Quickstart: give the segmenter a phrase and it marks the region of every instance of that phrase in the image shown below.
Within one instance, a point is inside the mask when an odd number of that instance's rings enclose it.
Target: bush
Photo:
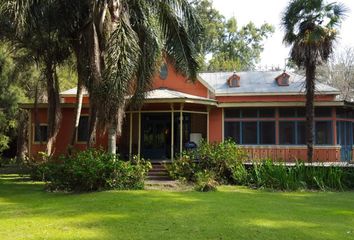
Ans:
[[[192,151],[184,152],[182,156],[171,164],[166,166],[169,173],[172,178],[181,180],[185,180],[189,182],[196,182],[197,178],[196,173],[206,171],[214,175],[216,181],[220,183],[233,183],[233,172],[246,157],[245,153],[231,140],[228,140],[222,143],[212,143],[202,142],[198,148]]]
[[[144,180],[151,166],[150,162],[146,162],[143,160],[136,160],[135,163],[119,160],[117,156],[112,155],[100,150],[89,149],[89,150],[78,152],[70,156],[61,156],[57,163],[52,160],[36,165],[32,169],[32,178],[36,180],[42,180],[47,182],[47,186],[49,190],[82,191],[93,191],[107,189],[142,189],[144,186]]]
[[[195,190],[197,191],[204,192],[215,191],[217,190],[216,186],[218,185],[217,181],[215,181],[215,177],[213,173],[205,171],[204,172],[200,172],[196,173],[196,183]]]
[[[344,171],[340,167],[330,166],[332,167],[318,166],[307,166],[302,162],[296,162],[294,166],[286,166],[285,163],[279,162],[274,162],[271,160],[265,160],[261,162],[254,162],[247,172],[249,176],[242,178],[245,179],[241,184],[259,188],[268,188],[280,190],[296,190],[300,189],[331,190],[343,190],[344,187],[343,182]]]

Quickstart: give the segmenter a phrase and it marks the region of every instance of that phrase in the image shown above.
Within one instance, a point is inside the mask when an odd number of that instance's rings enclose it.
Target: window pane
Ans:
[[[332,125],[330,121],[317,121],[315,124],[315,136],[316,144],[322,145],[327,144],[332,144]]]
[[[240,144],[240,122],[225,122],[225,139],[229,139],[230,138],[236,142],[238,144]]]
[[[304,108],[297,108],[296,112],[297,110],[297,117],[300,117],[301,119],[301,117],[305,118],[306,114],[306,109]]]
[[[257,122],[243,122],[242,125],[242,144],[257,144]]]
[[[268,118],[268,117],[270,118],[275,117],[275,113],[274,109],[270,108],[263,108],[259,109],[259,117]]]
[[[347,111],[345,109],[341,108],[337,108],[336,110],[336,114],[338,118],[347,118]]]
[[[46,142],[48,140],[47,137],[47,125],[40,125],[39,128],[39,130],[37,126],[35,126],[34,141],[37,142]]]
[[[331,108],[321,107],[317,107],[319,108],[315,108],[315,116],[318,117],[330,117],[332,116],[332,112]]]
[[[88,136],[89,122],[89,117],[87,116],[81,116],[80,118],[79,127],[78,125],[77,140],[79,142],[84,142],[88,140]]]
[[[279,108],[279,116],[284,118],[291,117],[296,117],[296,109],[294,108]]]
[[[275,122],[260,122],[260,144],[275,144]]]
[[[306,143],[306,123],[304,122],[297,122],[297,144],[301,145],[305,145]]]
[[[257,109],[243,109],[242,112],[242,118],[256,118],[257,116]]]
[[[285,122],[279,122],[279,143],[284,145],[288,145],[295,144],[295,122],[287,122],[283,121]]]
[[[240,116],[240,110],[238,109],[234,109],[230,108],[232,109],[225,108],[224,112],[225,116],[225,118],[239,118]]]

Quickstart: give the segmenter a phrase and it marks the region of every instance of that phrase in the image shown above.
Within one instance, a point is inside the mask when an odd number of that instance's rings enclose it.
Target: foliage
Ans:
[[[232,174],[240,162],[244,160],[246,156],[243,150],[238,147],[232,140],[227,140],[221,143],[207,143],[205,140],[200,143],[199,147],[194,150],[185,153],[177,160],[166,166],[172,178],[179,179],[193,182],[197,182],[197,172],[206,172],[214,176],[215,180],[220,183],[230,183],[233,181]]]
[[[331,166],[330,167],[324,166],[307,166],[302,162],[296,162],[294,166],[288,166],[282,162],[274,162],[271,160],[265,160],[260,162],[255,162],[247,168],[245,165],[241,164],[237,167],[233,173],[233,176],[237,184],[260,188],[269,188],[279,190],[289,190],[310,189],[323,190],[321,191],[330,190],[343,190],[343,188],[348,188],[351,186],[347,185],[344,177],[347,170],[344,170],[339,167]]]
[[[218,185],[217,181],[215,181],[215,178],[214,173],[205,171],[201,171],[203,172],[198,172],[196,175],[196,183],[195,190],[200,192],[204,192],[215,191],[217,190],[216,186]]]
[[[260,55],[263,50],[263,41],[269,37],[274,31],[274,27],[266,23],[258,27],[252,22],[250,22],[244,26],[238,26],[236,18],[227,19],[216,10],[212,5],[212,1],[208,0],[199,0],[194,2],[198,14],[204,27],[204,37],[200,43],[202,52],[204,57],[205,62],[207,55],[211,55],[211,58],[205,69],[211,71],[223,70],[232,71],[249,70],[254,68],[256,63],[260,60]]]
[[[80,191],[94,191],[106,189],[142,189],[144,186],[144,181],[147,173],[151,167],[150,162],[146,162],[143,160],[139,160],[134,163],[119,160],[117,156],[112,155],[100,150],[89,149],[85,151],[81,151],[70,156],[63,156],[59,158],[58,162],[51,160],[32,165],[32,172],[31,177],[35,180],[43,180],[47,182],[47,187],[51,190]]]
[[[196,173],[199,169],[199,167],[196,161],[187,154],[183,154],[178,160],[174,161],[170,164],[165,164],[165,167],[169,173],[170,176],[174,179],[178,179],[185,182],[195,182],[196,180]]]

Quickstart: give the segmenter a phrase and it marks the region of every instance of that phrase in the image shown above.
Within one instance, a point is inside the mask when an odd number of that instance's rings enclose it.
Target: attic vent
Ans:
[[[281,86],[289,86],[289,83],[290,75],[285,72],[283,72],[283,73],[276,77],[275,80],[276,80],[278,85]]]
[[[240,87],[240,76],[239,76],[234,72],[232,76],[231,76],[227,79],[227,83],[229,87]]]

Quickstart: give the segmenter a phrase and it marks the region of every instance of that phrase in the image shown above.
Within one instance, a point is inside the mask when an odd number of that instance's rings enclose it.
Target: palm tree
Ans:
[[[51,155],[55,149],[53,149],[59,129],[61,118],[61,114],[59,92],[59,83],[57,73],[57,66],[65,61],[70,54],[66,38],[65,40],[58,30],[57,19],[60,12],[57,4],[54,4],[54,0],[42,1],[6,0],[0,3],[0,18],[3,29],[0,37],[8,41],[14,46],[17,51],[25,51],[40,68],[47,88],[48,108],[48,136],[46,152]]]
[[[304,68],[306,73],[306,127],[307,149],[307,158],[308,162],[312,162],[313,157],[314,131],[314,99],[315,85],[316,67],[321,64],[327,61],[333,51],[333,45],[338,35],[337,27],[338,28],[347,10],[343,4],[333,3],[327,4],[325,0],[292,0],[284,11],[282,18],[282,23],[285,33],[283,42],[291,46],[290,57],[293,62],[300,68]]]
[[[87,61],[85,65],[89,67],[86,72],[88,79],[85,84],[90,96],[90,129],[88,145],[92,146],[97,120],[103,128],[108,129],[109,141],[109,152],[116,153],[115,142],[116,136],[121,134],[121,130],[125,109],[128,104],[137,107],[142,103],[146,92],[152,85],[152,80],[162,58],[169,58],[174,64],[178,71],[184,74],[192,80],[196,79],[198,68],[196,42],[200,35],[201,26],[192,6],[185,0],[157,0],[153,1],[139,0],[130,1],[124,0],[106,0],[100,1],[86,0],[68,1],[61,1],[65,6],[62,10],[67,12],[65,31],[72,29],[72,34],[77,51],[76,52],[78,64],[81,58],[78,53],[85,54]]]

